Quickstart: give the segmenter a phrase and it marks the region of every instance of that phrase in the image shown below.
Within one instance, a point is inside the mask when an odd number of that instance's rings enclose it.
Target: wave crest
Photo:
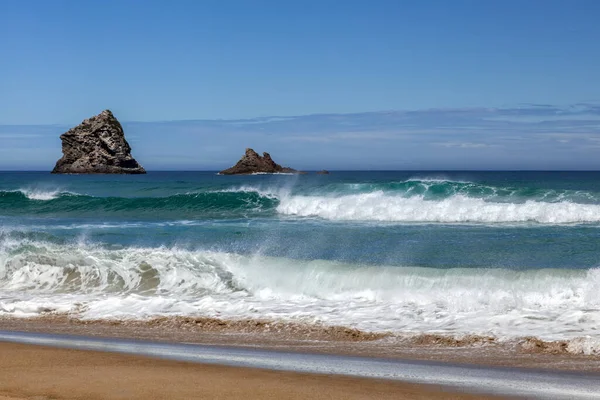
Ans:
[[[502,338],[534,336],[547,340],[563,340],[595,334],[600,320],[600,269],[580,270],[552,269],[519,271],[498,269],[440,269],[359,265],[320,260],[309,261],[206,251],[192,251],[173,248],[134,248],[110,249],[98,246],[58,244],[36,241],[5,241],[0,246],[0,314],[33,316],[50,311],[67,312],[83,319],[126,318],[140,319],[161,316],[201,316],[231,319],[260,318],[353,327],[364,331],[491,335]]]
[[[546,224],[593,223],[600,222],[600,205],[575,203],[568,201],[555,202],[527,201],[521,203],[505,202],[497,202],[457,195],[439,200],[427,200],[422,196],[406,197],[377,191],[371,193],[340,196],[336,197],[324,196],[291,196],[282,198],[276,210],[282,214],[303,217],[315,217],[337,221],[358,221],[440,223],[513,223],[532,222]]]
[[[0,207],[3,215],[53,215],[94,216],[99,214],[132,217],[169,219],[242,218],[257,216],[276,216],[315,218],[336,221],[396,222],[405,223],[481,223],[485,224],[508,223],[569,224],[600,223],[600,198],[593,192],[528,188],[495,187],[471,182],[438,180],[410,179],[402,182],[373,183],[337,183],[319,187],[272,187],[264,188],[251,186],[235,187],[218,190],[193,192],[162,197],[97,197],[55,190],[38,190],[0,191]]]
[[[216,217],[248,216],[249,213],[257,213],[268,212],[273,210],[277,200],[272,197],[263,195],[256,191],[218,191],[177,194],[165,197],[97,197],[69,192],[19,191],[0,191],[0,207],[3,215],[25,214],[30,215],[34,214],[71,215],[83,216],[88,215],[96,215],[100,212],[107,214],[129,215],[139,217],[157,216],[182,218],[211,216]]]

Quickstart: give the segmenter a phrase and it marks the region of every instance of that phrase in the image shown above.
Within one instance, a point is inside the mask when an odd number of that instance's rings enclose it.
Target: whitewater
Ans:
[[[527,196],[513,189],[500,190],[459,182],[435,181],[410,181],[401,183],[416,183],[417,185],[389,184],[389,190],[375,189],[367,192],[359,185],[348,185],[343,192],[338,188],[312,195],[295,194],[288,188],[244,186],[220,190],[179,193],[163,197],[96,197],[83,194],[53,190],[44,191],[31,189],[0,191],[0,204],[7,213],[56,214],[74,214],[78,216],[98,212],[129,214],[133,216],[155,211],[172,212],[180,217],[193,213],[197,216],[233,217],[241,215],[265,215],[276,213],[283,215],[318,218],[335,221],[417,222],[436,223],[498,223],[531,222],[545,224],[600,223],[600,200],[595,194],[578,191],[548,191]]]
[[[259,176],[227,177],[209,173],[164,172],[138,176],[53,176],[43,173],[0,173],[0,316],[25,318],[58,313],[81,319],[145,319],[160,316],[202,316],[229,319],[254,319],[343,326],[401,336],[430,333],[454,336],[483,335],[505,340],[526,337],[568,341],[574,352],[599,353],[600,296],[600,173],[516,173],[340,172],[325,176]]]

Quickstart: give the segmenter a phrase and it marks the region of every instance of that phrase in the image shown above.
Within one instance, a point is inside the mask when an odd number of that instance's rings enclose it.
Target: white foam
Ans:
[[[559,224],[600,222],[600,205],[575,203],[567,201],[555,202],[526,201],[522,203],[495,202],[461,195],[456,195],[440,200],[426,200],[421,196],[405,197],[380,191],[368,193],[339,196],[281,196],[277,211],[282,214],[304,217],[315,217],[331,220],[348,221],[419,222],[460,223],[500,223],[533,222],[547,224]]]
[[[572,354],[595,355],[600,355],[600,337],[594,336],[587,336],[583,337],[580,337],[568,340],[567,343],[567,351]]]
[[[19,191],[21,191],[25,196],[31,200],[39,200],[43,201],[52,200],[56,198],[60,195],[60,191],[58,190],[47,191],[41,190],[23,189]]]
[[[22,188],[15,191],[21,193],[31,200],[46,201],[56,199],[62,195],[67,194],[76,195],[75,193],[67,192],[60,190],[62,189],[55,188],[51,189],[47,188]]]
[[[307,261],[203,251],[191,251],[174,248],[131,248],[112,250],[86,244],[59,245],[3,239],[0,245],[0,315],[31,316],[50,311],[69,312],[78,318],[143,318],[162,315],[197,315],[227,318],[262,318],[352,326],[363,330],[405,333],[482,334],[508,339],[532,335],[545,340],[571,340],[570,351],[590,354],[600,349],[597,328],[600,324],[600,270],[533,270],[521,272],[497,269],[454,269],[444,270],[410,267],[364,266],[319,260]]]

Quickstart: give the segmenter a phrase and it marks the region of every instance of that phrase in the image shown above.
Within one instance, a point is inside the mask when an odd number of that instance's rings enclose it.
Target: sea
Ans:
[[[214,172],[150,172],[146,175],[52,175],[47,172],[0,172],[0,316],[26,318],[50,314],[65,314],[77,319],[142,320],[162,316],[198,316],[233,320],[248,319],[350,327],[369,332],[384,332],[392,335],[439,334],[452,336],[483,335],[505,340],[527,337],[575,342],[589,354],[600,350],[600,172],[436,172],[334,171],[330,174],[222,176]]]

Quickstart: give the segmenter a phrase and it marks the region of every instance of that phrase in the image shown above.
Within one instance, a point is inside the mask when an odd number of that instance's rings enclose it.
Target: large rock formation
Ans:
[[[79,125],[61,135],[63,157],[57,161],[52,173],[61,174],[143,174],[147,172],[131,155],[131,148],[125,138],[123,128],[119,122],[108,109],[99,114],[84,121]]]
[[[294,169],[282,166],[274,162],[269,154],[265,152],[262,157],[251,148],[247,148],[244,156],[240,159],[236,165],[228,169],[221,171],[220,174],[227,175],[249,174],[260,173],[294,173],[298,174],[303,172]]]

